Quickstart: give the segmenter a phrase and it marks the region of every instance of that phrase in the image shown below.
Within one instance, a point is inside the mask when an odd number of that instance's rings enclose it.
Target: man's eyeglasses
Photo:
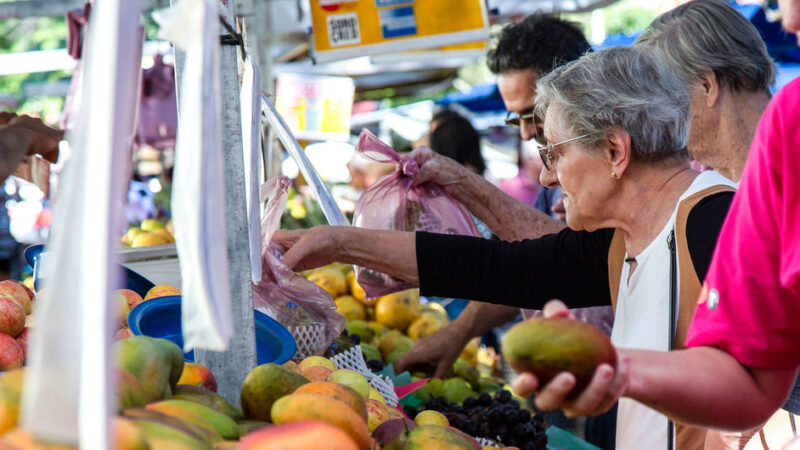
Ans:
[[[520,113],[508,112],[505,121],[506,124],[515,128],[520,128],[523,121],[530,121],[535,125],[535,134],[532,139],[541,146],[546,145],[546,142],[543,136],[543,122],[539,117],[535,115],[533,108],[528,108]]]
[[[590,137],[596,135],[593,133],[591,133],[571,138],[555,143],[544,146],[539,148],[539,153],[544,166],[548,171],[552,170],[553,156],[552,151],[554,147],[571,142],[585,138]]]
[[[510,126],[517,128],[520,128],[522,121],[527,120],[533,120],[535,116],[532,108],[524,110],[521,114],[509,111],[505,119],[505,123]]]

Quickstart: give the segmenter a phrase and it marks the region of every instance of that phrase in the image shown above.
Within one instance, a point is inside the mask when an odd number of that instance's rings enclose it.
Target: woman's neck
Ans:
[[[643,164],[638,170],[628,172],[628,176],[620,200],[620,221],[616,227],[624,233],[627,254],[634,257],[646,248],[658,235],[670,219],[680,197],[695,179],[698,173],[690,168],[688,162],[667,170]]]
[[[707,164],[732,181],[739,182],[748,157],[751,144],[759,121],[770,100],[768,93],[748,93],[732,94],[724,97],[720,106],[720,113],[718,129],[714,131],[715,152],[708,156],[711,161]]]

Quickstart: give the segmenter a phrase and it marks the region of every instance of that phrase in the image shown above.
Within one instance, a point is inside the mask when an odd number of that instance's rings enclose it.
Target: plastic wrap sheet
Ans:
[[[120,229],[122,214],[121,207],[127,182],[134,125],[143,33],[138,21],[141,10],[139,0],[104,0],[96,6],[90,23],[85,55],[84,95],[70,139],[74,151],[65,168],[55,204],[52,238],[48,247],[51,257],[37,310],[37,325],[31,339],[21,413],[21,424],[38,439],[91,449],[110,448],[108,417],[115,410],[114,379],[110,367],[110,346],[113,323],[118,315],[110,304],[111,291],[118,286],[119,275],[115,261],[117,238],[115,231]]]
[[[261,238],[260,213],[261,215],[259,190],[261,151],[261,80],[260,73],[249,54],[244,62],[244,70],[242,76],[242,84],[240,97],[244,158],[245,166],[247,207],[249,220],[249,232],[251,276],[253,282],[258,283],[261,279],[262,274],[261,261]]]

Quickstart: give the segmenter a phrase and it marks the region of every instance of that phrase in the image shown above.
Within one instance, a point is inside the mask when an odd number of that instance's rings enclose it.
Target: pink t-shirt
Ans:
[[[538,182],[534,181],[527,177],[523,169],[520,170],[517,176],[510,178],[502,179],[500,183],[500,189],[508,195],[528,205],[533,205],[537,197],[538,192],[541,186]]]
[[[773,369],[791,369],[800,365],[800,78],[784,87],[772,100],[760,121],[742,179],[720,234],[714,255],[687,339],[687,346],[713,346],[724,350],[746,366]]]

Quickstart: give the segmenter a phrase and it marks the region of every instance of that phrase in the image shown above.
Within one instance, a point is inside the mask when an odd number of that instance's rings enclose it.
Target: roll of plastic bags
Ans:
[[[233,332],[230,293],[225,214],[224,164],[221,135],[219,56],[219,16],[217,4],[214,0],[181,0],[174,8],[155,17],[161,26],[160,36],[170,41],[186,55],[179,88],[179,126],[176,143],[172,205],[177,250],[181,264],[182,290],[182,327],[185,351],[197,348],[218,351],[226,351]]]

